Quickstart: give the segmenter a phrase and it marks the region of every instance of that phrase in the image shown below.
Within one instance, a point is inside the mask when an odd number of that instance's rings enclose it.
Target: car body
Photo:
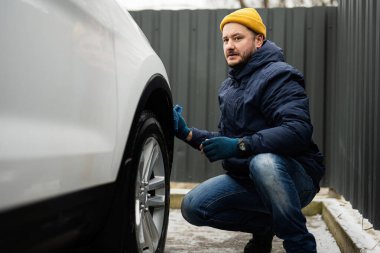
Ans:
[[[97,242],[98,249],[103,246],[106,252],[113,252],[104,245],[114,245],[115,251],[138,252],[162,252],[165,239],[168,213],[169,181],[173,150],[172,101],[169,84],[164,66],[135,22],[119,1],[99,0],[95,1],[81,0],[5,0],[0,2],[0,225],[0,252],[54,252],[72,250]],[[150,231],[148,225],[155,225],[159,231]]]

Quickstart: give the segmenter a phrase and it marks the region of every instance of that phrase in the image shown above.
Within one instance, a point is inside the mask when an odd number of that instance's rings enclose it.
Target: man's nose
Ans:
[[[232,40],[229,40],[226,44],[225,48],[228,50],[234,49],[235,46]]]

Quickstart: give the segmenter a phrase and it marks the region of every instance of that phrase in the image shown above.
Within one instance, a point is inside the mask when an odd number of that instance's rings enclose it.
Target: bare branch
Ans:
[[[247,6],[244,0],[239,0],[240,6],[242,8],[246,8]]]

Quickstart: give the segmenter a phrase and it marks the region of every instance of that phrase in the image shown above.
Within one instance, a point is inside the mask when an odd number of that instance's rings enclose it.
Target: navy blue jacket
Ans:
[[[253,155],[263,153],[273,153],[292,157],[302,164],[308,174],[312,177],[314,183],[317,189],[319,182],[324,173],[323,157],[318,148],[312,139],[313,127],[310,120],[309,109],[309,101],[304,89],[304,82],[303,75],[295,68],[284,62],[284,57],[281,49],[272,42],[267,40],[261,48],[255,52],[247,64],[239,68],[231,68],[227,79],[223,82],[219,91],[219,101],[221,113],[221,118],[218,126],[220,132],[210,132],[193,128],[193,138],[189,143],[197,149],[204,139],[222,135],[222,136],[243,138],[249,146],[251,157],[234,157],[223,161],[223,166],[226,170],[237,173],[248,173],[249,163]]]

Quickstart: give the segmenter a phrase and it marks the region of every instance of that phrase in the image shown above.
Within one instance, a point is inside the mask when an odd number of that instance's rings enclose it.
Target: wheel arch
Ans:
[[[139,116],[144,110],[148,110],[154,113],[157,119],[163,128],[166,143],[168,144],[169,153],[169,157],[170,167],[171,167],[173,157],[174,139],[174,133],[172,121],[173,117],[172,113],[173,103],[171,91],[168,83],[164,77],[160,74],[154,74],[148,81],[141,96],[134,114],[132,126],[131,133],[135,130]],[[132,145],[133,137],[130,133],[127,141],[126,146],[124,154],[124,160],[129,158],[130,154],[132,154]]]

